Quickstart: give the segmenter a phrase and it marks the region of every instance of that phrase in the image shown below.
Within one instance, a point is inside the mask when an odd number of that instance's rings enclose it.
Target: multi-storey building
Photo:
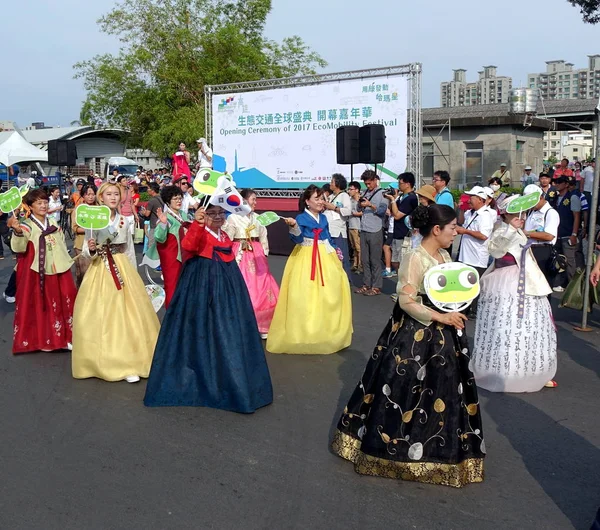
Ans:
[[[528,74],[528,87],[534,89],[539,89],[542,100],[557,99],[592,99],[600,97],[600,55],[589,55],[588,60],[588,68],[580,69],[574,69],[573,63],[568,63],[563,60],[546,61],[546,72]]]
[[[592,156],[593,143],[592,134],[588,132],[575,131],[571,132],[561,131],[547,131],[544,135],[543,147],[544,151],[544,160],[548,161],[552,159],[560,160],[565,157],[572,162],[577,160],[584,161]]]
[[[441,107],[469,106],[482,104],[505,103],[509,101],[509,93],[512,86],[512,78],[503,76],[497,76],[497,66],[485,66],[483,70],[479,72],[479,79],[474,82],[467,82],[466,77],[466,70],[462,69],[454,70],[454,80],[447,82],[442,82],[440,87]]]

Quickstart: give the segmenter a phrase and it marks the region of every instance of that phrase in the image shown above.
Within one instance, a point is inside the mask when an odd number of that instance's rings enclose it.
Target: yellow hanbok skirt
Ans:
[[[126,254],[113,254],[115,263],[123,280],[122,289],[117,289],[114,279],[101,258],[93,260],[85,275],[76,299],[73,318],[73,336],[72,369],[73,377],[79,379],[95,377],[108,381],[118,381],[133,375],[148,378],[160,326],[158,318],[147,294],[142,279],[132,265]]]
[[[266,349],[272,353],[305,354],[331,354],[350,346],[353,333],[351,295],[349,282],[337,255],[328,242],[320,241],[318,245],[321,267],[316,263],[314,280],[311,280],[312,258],[313,250],[312,245],[296,245],[286,264],[278,300],[268,335]]]

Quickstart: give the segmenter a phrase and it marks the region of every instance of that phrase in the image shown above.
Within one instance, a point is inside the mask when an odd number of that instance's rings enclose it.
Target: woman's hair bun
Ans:
[[[413,227],[419,229],[424,227],[429,224],[430,218],[429,208],[420,204],[411,214],[411,223]]]

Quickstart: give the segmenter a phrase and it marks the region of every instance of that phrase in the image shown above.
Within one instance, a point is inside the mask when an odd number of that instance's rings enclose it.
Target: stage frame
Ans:
[[[213,113],[212,97],[226,93],[239,93],[277,88],[286,88],[369,78],[380,78],[392,76],[406,76],[409,80],[408,95],[407,170],[414,173],[418,182],[422,182],[422,115],[421,111],[422,71],[422,63],[413,63],[405,65],[377,68],[326,74],[320,74],[286,78],[264,80],[216,85],[206,85],[204,89],[205,103],[205,132],[209,145],[212,145],[213,135]],[[256,191],[260,197],[298,197],[300,190],[296,189],[262,189]]]

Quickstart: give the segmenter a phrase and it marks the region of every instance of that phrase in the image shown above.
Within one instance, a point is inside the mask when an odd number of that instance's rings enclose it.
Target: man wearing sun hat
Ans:
[[[501,163],[499,170],[495,171],[491,178],[500,178],[502,182],[503,186],[508,186],[511,184],[511,180],[510,171],[507,170],[507,163]]]
[[[458,234],[462,236],[459,249],[458,261],[466,265],[472,266],[479,272],[480,276],[484,273],[488,266],[489,261],[488,240],[493,231],[494,223],[486,205],[488,195],[482,186],[474,186],[471,190],[466,192],[469,197],[469,204],[471,208],[464,215],[464,219],[462,226],[458,226],[456,230]],[[475,300],[471,306],[470,319],[476,315],[477,301]]]
[[[206,139],[202,137],[197,140],[198,150],[198,161],[196,165],[196,170],[205,169],[212,169],[213,165],[213,153],[207,143]]]
[[[524,173],[521,177],[521,183],[523,186],[527,186],[534,183],[534,182],[537,178],[535,174],[532,173],[532,168],[530,165],[526,165],[524,169]]]

